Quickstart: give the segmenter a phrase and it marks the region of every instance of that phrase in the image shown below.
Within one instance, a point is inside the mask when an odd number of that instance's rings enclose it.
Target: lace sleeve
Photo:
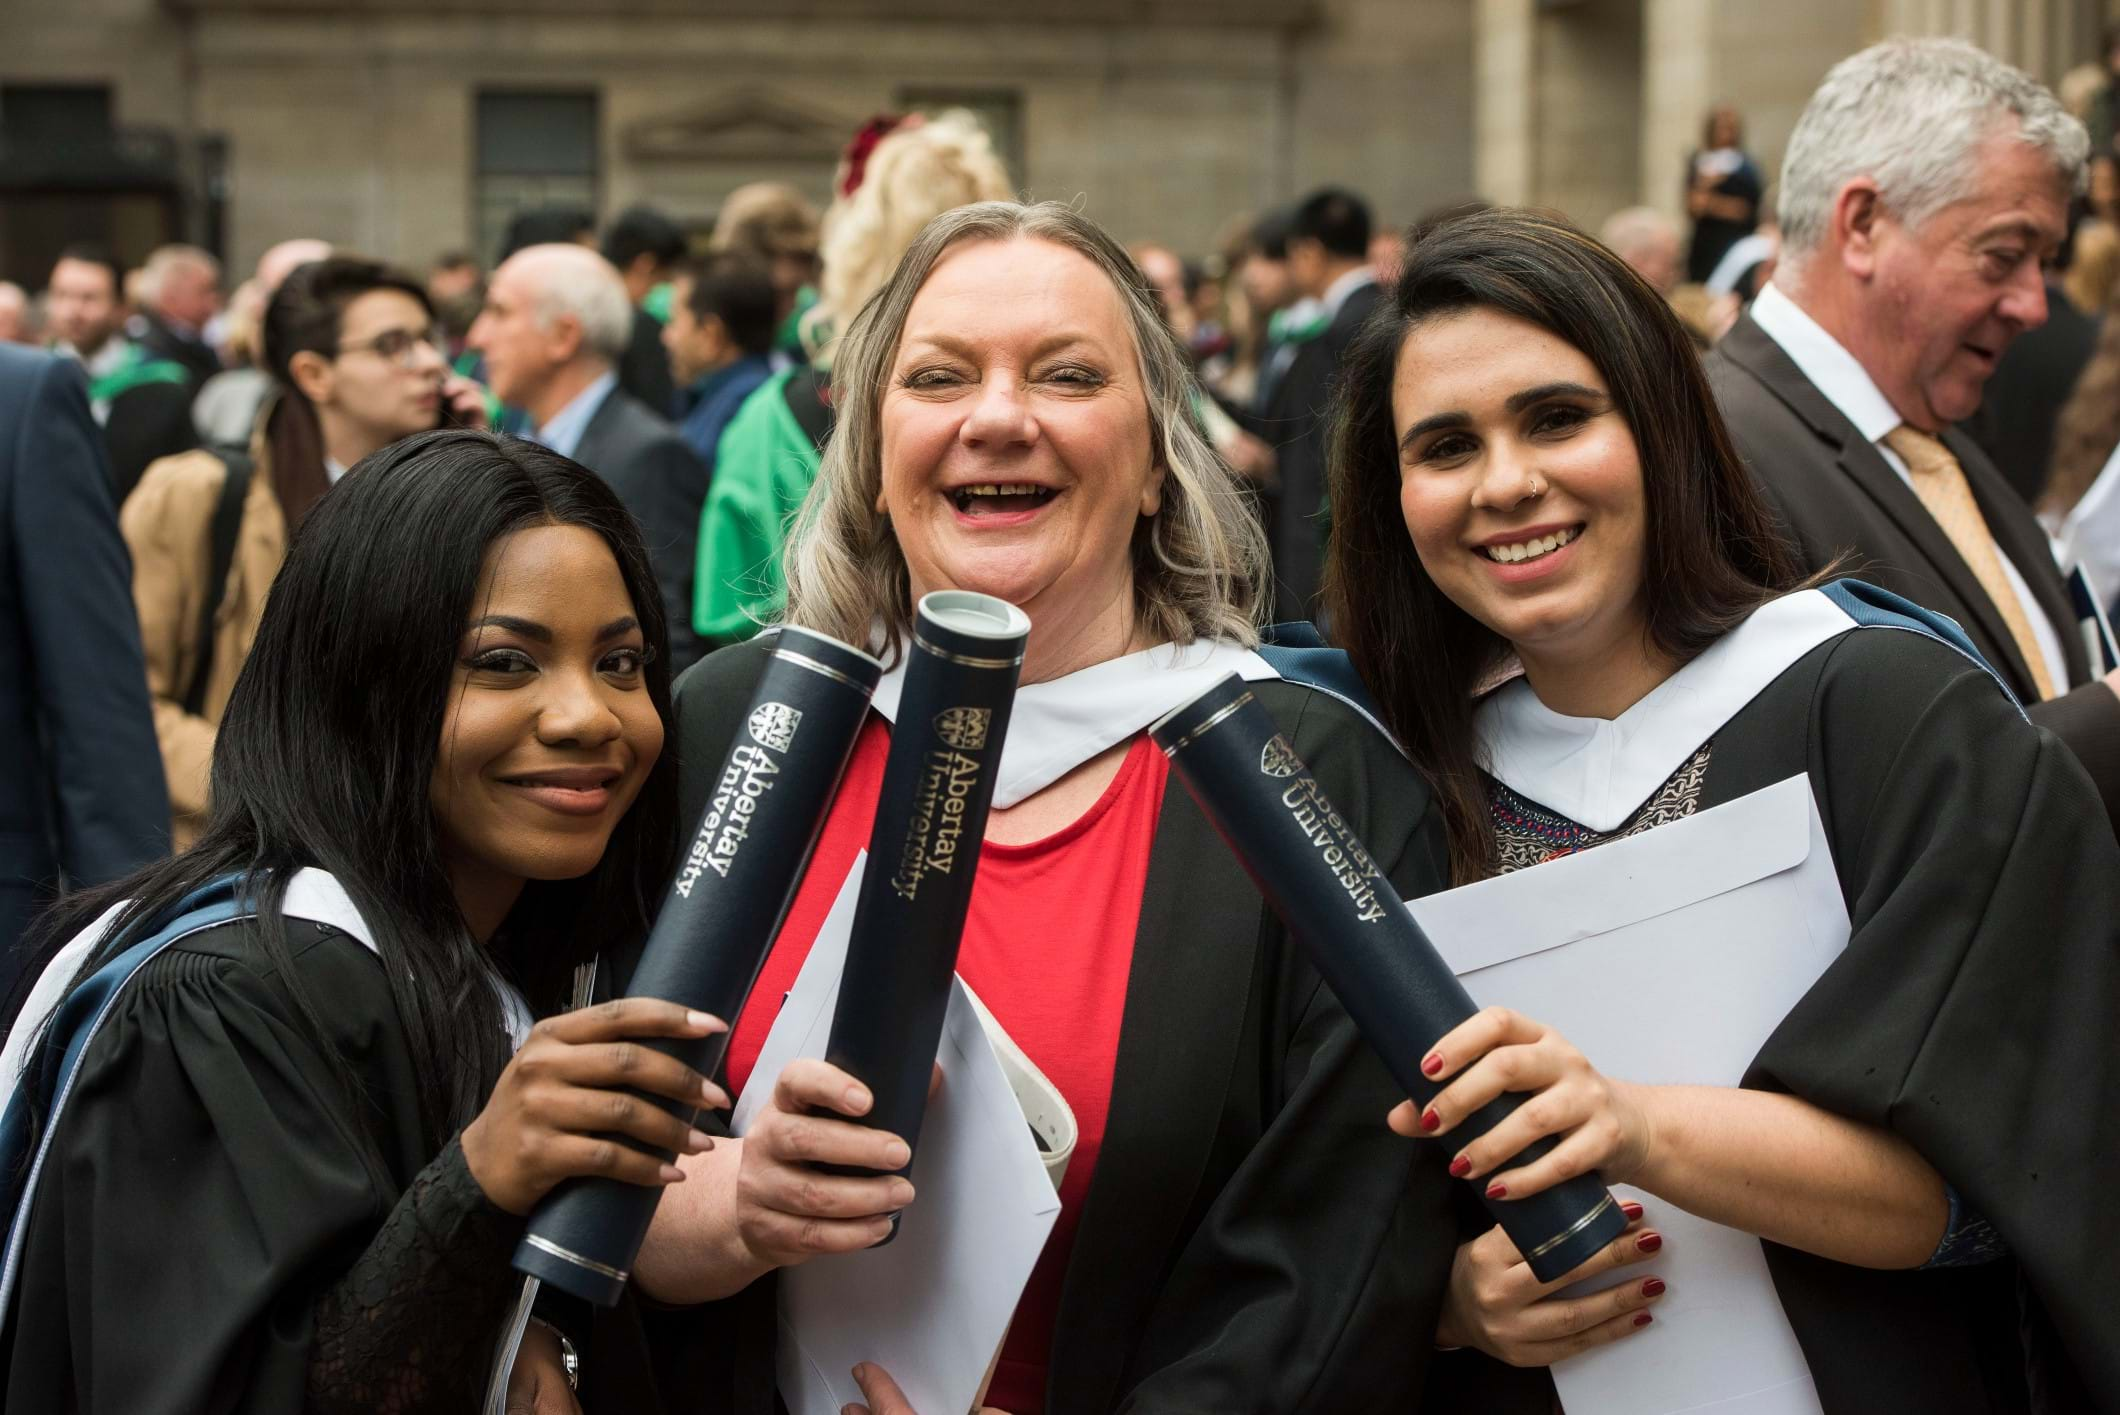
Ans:
[[[440,1155],[418,1174],[353,1267],[324,1293],[316,1308],[314,1344],[309,1359],[307,1410],[317,1415],[418,1415],[423,1411],[460,1413],[477,1408],[498,1328],[517,1282],[509,1260],[524,1221],[494,1206],[474,1181],[458,1141],[453,1139]]]

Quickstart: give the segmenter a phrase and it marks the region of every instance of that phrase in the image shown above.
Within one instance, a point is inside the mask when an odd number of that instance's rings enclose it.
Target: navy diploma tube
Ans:
[[[1151,727],[1151,735],[1273,908],[1309,951],[1322,975],[1406,1094],[1423,1106],[1443,1088],[1422,1073],[1421,1064],[1433,1043],[1478,1009],[1345,819],[1338,814],[1268,713],[1234,673]],[[1626,1215],[1598,1177],[1589,1173],[1522,1200],[1482,1200],[1542,1282],[1551,1282],[1574,1270],[1624,1231]],[[1507,1093],[1465,1118],[1451,1140],[1458,1145],[1489,1131],[1524,1099]],[[1554,1148],[1549,1135],[1519,1154],[1512,1163],[1532,1161]]]
[[[778,632],[744,719],[663,901],[629,987],[629,995],[671,1000],[734,1024],[781,921],[865,719],[883,665],[866,653],[814,631],[784,626]],[[576,1178],[556,1186],[534,1210],[514,1257],[515,1268],[600,1307],[618,1302],[663,1190],[604,1178]],[[730,1034],[697,1039],[643,1039],[638,1043],[676,1057],[706,1076],[718,1070]],[[697,1111],[661,1097],[646,1098],[689,1121]]]

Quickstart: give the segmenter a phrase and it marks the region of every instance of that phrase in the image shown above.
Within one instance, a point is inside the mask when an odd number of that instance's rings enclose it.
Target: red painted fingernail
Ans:
[[[1423,1131],[1428,1132],[1433,1132],[1439,1127],[1440,1119],[1436,1111],[1431,1108],[1424,1111],[1420,1119],[1420,1124]]]
[[[1633,1323],[1634,1327],[1639,1328],[1643,1327],[1649,1324],[1654,1320],[1653,1315],[1647,1312],[1643,1312],[1636,1315]]]
[[[1498,1200],[1506,1197],[1507,1190],[1503,1184],[1493,1183],[1486,1189],[1485,1194],[1488,1199]]]
[[[1641,1253],[1653,1253],[1661,1249],[1663,1241],[1661,1235],[1655,1232],[1650,1232],[1641,1235],[1637,1241],[1637,1251]]]
[[[1421,1070],[1425,1075],[1433,1076],[1439,1073],[1445,1064],[1439,1053],[1431,1053],[1421,1062]]]
[[[1461,1155],[1452,1160],[1449,1166],[1449,1172],[1453,1177],[1460,1178],[1467,1177],[1472,1166],[1471,1161],[1466,1157]]]
[[[1641,1291],[1644,1297],[1652,1298],[1662,1295],[1666,1290],[1666,1283],[1658,1278],[1651,1278],[1644,1281]]]
[[[1621,1201],[1621,1207],[1624,1214],[1630,1221],[1640,1218],[1645,1210],[1641,1204],[1630,1201]]]

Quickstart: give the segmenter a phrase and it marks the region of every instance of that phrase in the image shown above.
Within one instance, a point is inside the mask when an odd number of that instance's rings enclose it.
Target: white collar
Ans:
[[[0,1094],[13,1090],[29,1045],[66,993],[80,967],[130,901],[120,901],[62,946],[38,977],[0,1051]],[[380,957],[374,935],[344,887],[330,872],[306,867],[289,878],[282,903],[282,917],[318,922],[347,934]],[[504,1014],[504,1023],[516,1048],[526,1039],[533,1021],[526,1003],[514,989],[496,979]]]
[[[1366,265],[1348,271],[1334,281],[1323,294],[1320,303],[1324,311],[1330,316],[1336,316],[1346,301],[1356,290],[1376,283],[1376,277],[1372,268]]]
[[[346,465],[327,454],[322,461],[329,485],[335,485],[343,477],[348,469]]]
[[[1169,643],[1100,663],[1060,678],[1019,687],[1015,695],[996,782],[994,805],[1002,810],[1014,806],[1106,750],[1137,735],[1164,714],[1192,700],[1232,671],[1249,681],[1276,680],[1281,675],[1256,653],[1235,643],[1198,641],[1182,647]],[[906,656],[901,652],[897,665],[880,680],[871,704],[886,720],[895,721],[906,669]]]
[[[1598,832],[1615,831],[1683,764],[1731,718],[1795,662],[1822,643],[1857,626],[1847,612],[1816,590],[1789,594],[1767,604],[1613,720],[1564,716],[1546,707],[1521,677],[1491,692],[1477,710],[1477,729],[1489,773],[1524,797]]]
[[[1801,372],[1851,422],[1866,441],[1877,443],[1905,421],[1853,354],[1790,298],[1777,283],[1770,282],[1754,300],[1750,311],[1755,322],[1786,352]]]

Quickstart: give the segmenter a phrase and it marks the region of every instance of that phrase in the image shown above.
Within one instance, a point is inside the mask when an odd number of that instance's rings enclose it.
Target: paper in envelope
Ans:
[[[1851,928],[1809,780],[1800,775],[1722,806],[1586,852],[1415,901],[1410,909],[1479,1004],[1500,1004],[1557,1028],[1605,1074],[1638,1083],[1735,1086],[1781,1021],[1844,949]],[[1566,1415],[1821,1415],[1818,1398],[1754,1237],[1698,1219],[1653,1196],[1615,1185],[1615,1193],[1641,1200],[1667,1243],[1651,1262],[1580,1285],[1583,1292],[1656,1273],[1670,1284],[1651,1327],[1551,1368]]]
[[[834,1415],[862,1397],[850,1374],[856,1363],[873,1360],[891,1373],[917,1412],[967,1412],[982,1392],[1016,1305],[1061,1208],[1056,1188],[1075,1139],[1075,1119],[1051,1084],[1003,1037],[1004,1065],[982,1024],[983,1006],[955,979],[938,1053],[945,1080],[927,1108],[911,1173],[917,1195],[892,1242],[860,1253],[820,1257],[779,1273],[778,1389],[791,1415]],[[740,1136],[769,1098],[774,1080],[789,1060],[825,1054],[866,852],[854,865],[778,1015],[731,1119]]]

